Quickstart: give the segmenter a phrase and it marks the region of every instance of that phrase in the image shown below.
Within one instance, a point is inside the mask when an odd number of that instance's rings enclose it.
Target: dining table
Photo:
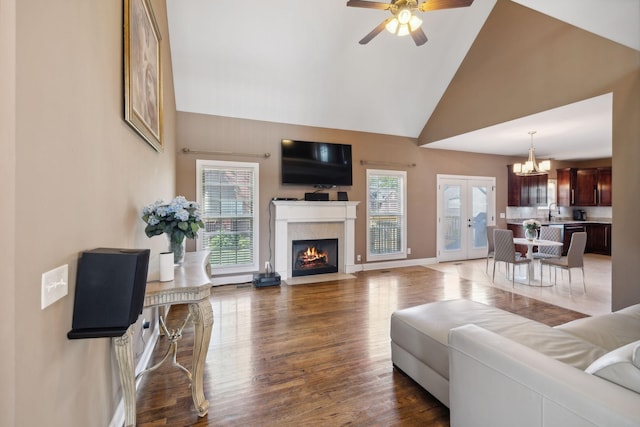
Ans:
[[[520,283],[529,284],[527,275],[531,275],[532,281],[536,279],[535,274],[533,250],[534,246],[564,246],[564,242],[550,240],[538,239],[530,239],[517,237],[513,239],[515,245],[526,245],[528,248],[526,258],[531,260],[526,271],[526,275],[515,276],[515,279]],[[532,284],[532,286],[552,286],[552,284],[544,285],[540,279],[539,284]]]

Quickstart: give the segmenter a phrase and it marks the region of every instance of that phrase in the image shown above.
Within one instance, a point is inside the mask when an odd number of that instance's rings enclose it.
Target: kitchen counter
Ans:
[[[554,219],[551,221],[533,218],[540,222],[542,226],[553,225],[562,225],[585,224],[612,224],[612,218],[594,218],[582,221],[581,220],[565,219]],[[521,219],[507,219],[507,224],[518,225],[522,225],[523,222],[530,218],[523,218]]]
[[[561,218],[553,219],[552,221],[536,219],[544,227],[552,227],[561,229],[561,239],[564,243],[563,252],[566,256],[571,240],[572,233],[583,231],[587,232],[587,246],[584,253],[595,253],[607,255],[611,255],[611,236],[612,222],[611,218],[596,218],[594,217],[584,221]],[[515,237],[524,237],[524,228],[522,224],[528,219],[518,219],[512,218],[507,220],[507,228],[512,230]],[[517,250],[524,254],[527,251],[523,248],[516,246]]]

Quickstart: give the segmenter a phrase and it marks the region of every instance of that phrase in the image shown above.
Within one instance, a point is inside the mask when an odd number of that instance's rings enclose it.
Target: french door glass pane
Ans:
[[[461,187],[458,185],[445,185],[444,190],[444,228],[445,250],[460,250],[462,245],[461,240],[462,223],[463,223],[461,216]]]
[[[473,185],[471,194],[472,200],[471,204],[472,212],[472,221],[473,235],[471,244],[474,249],[486,248],[487,244],[486,228],[487,224],[487,213],[488,199],[487,195],[488,189],[486,186]]]

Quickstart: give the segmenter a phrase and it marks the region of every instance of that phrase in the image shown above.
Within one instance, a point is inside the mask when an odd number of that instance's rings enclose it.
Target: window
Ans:
[[[210,261],[212,270],[217,274],[227,274],[254,271],[258,270],[258,185],[259,165],[255,163],[197,160],[196,164],[197,174],[197,199],[201,208],[201,214],[205,227],[199,232],[198,249],[211,250]]]
[[[406,258],[406,172],[402,171],[367,170],[367,186],[368,190],[367,205],[367,221],[368,225],[367,240],[367,260],[382,260]]]

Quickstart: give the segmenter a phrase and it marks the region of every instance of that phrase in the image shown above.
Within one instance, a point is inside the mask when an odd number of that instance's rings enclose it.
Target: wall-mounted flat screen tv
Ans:
[[[283,139],[281,146],[281,175],[283,184],[290,184],[311,185],[317,187],[352,186],[352,156],[351,145],[332,143],[303,141]]]

